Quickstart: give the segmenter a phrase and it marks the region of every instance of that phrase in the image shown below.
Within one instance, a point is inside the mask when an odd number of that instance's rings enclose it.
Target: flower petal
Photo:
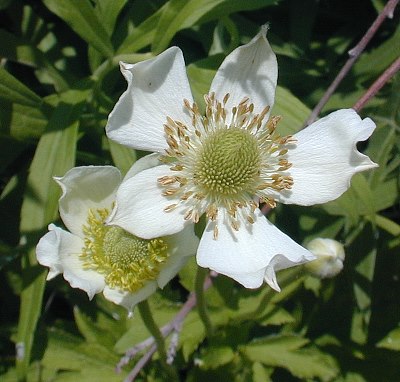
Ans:
[[[167,261],[162,267],[159,275],[157,279],[158,285],[161,289],[176,275],[185,264],[190,256],[195,255],[199,244],[199,240],[194,232],[194,225],[189,225],[175,235],[168,236],[164,238],[167,242],[170,249],[170,256]]]
[[[49,232],[41,238],[37,246],[36,251],[37,258],[39,263],[50,268],[50,271],[47,278],[48,280],[54,277],[58,274],[63,273],[64,278],[69,282],[72,287],[85,290],[91,300],[96,293],[101,292],[105,285],[103,276],[92,270],[83,269],[83,263],[79,256],[85,243],[81,238],[51,224],[49,227]]]
[[[295,148],[288,150],[288,160],[293,164],[289,171],[294,183],[291,189],[276,195],[276,199],[281,202],[290,204],[307,205],[322,203],[336,199],[349,188],[351,178],[354,174],[377,166],[369,157],[357,151],[356,143],[367,139],[372,133],[376,127],[373,121],[368,118],[362,120],[353,109],[343,109],[332,113],[316,122],[294,135],[297,142]]]
[[[109,138],[121,144],[137,149],[160,152],[167,148],[163,125],[167,122],[167,116],[185,123],[190,124],[190,118],[183,107],[183,101],[186,97],[191,104],[193,101],[190,88],[186,73],[184,58],[181,50],[176,47],[171,47],[153,59],[134,64],[121,63],[121,70],[128,83],[128,88],[122,95],[109,116],[106,131]]]
[[[168,212],[163,211],[167,206],[180,202],[179,201],[162,195],[162,189],[158,183],[157,179],[163,176],[174,175],[167,165],[161,165],[143,171],[136,175],[122,182],[118,190],[114,209],[107,221],[107,224],[116,225],[137,236],[147,239],[173,234],[182,230],[189,222],[184,220],[184,214],[186,210],[183,206],[179,206]]]
[[[254,112],[259,113],[268,105],[272,108],[274,102],[278,71],[276,57],[269,44],[266,38],[267,26],[263,26],[260,32],[247,44],[239,47],[227,56],[221,65],[216,74],[211,85],[210,92],[215,92],[217,99],[222,100],[225,94],[229,93],[230,97],[225,108],[228,110],[237,105],[242,101],[244,97],[249,97],[254,106]]]
[[[54,178],[62,189],[62,195],[59,201],[59,207],[60,215],[66,227],[74,234],[83,237],[82,226],[87,223],[88,211],[91,208],[108,208],[111,210],[112,204],[115,198],[116,191],[121,181],[121,174],[117,168],[110,166],[84,166],[72,168],[62,177],[58,178]]]
[[[135,293],[131,293],[117,290],[111,288],[107,286],[104,289],[103,293],[106,299],[124,307],[128,310],[129,313],[132,313],[134,306],[140,302],[148,298],[152,294],[156,291],[157,287],[157,283],[154,281],[150,281],[142,288]]]
[[[154,153],[145,156],[136,161],[131,167],[125,176],[124,179],[125,180],[130,178],[142,171],[159,165],[161,164],[160,159],[160,154],[156,153]]]
[[[275,270],[281,269],[315,259],[311,253],[296,243],[288,236],[278,229],[263,216],[259,209],[255,213],[256,220],[254,224],[250,225],[243,220],[239,231],[234,231],[226,224],[218,224],[218,238],[214,240],[213,235],[214,222],[209,222],[201,239],[197,254],[197,261],[200,266],[209,268],[219,273],[229,276],[248,288],[256,288],[262,285],[264,279],[274,289],[279,290],[275,277]]]

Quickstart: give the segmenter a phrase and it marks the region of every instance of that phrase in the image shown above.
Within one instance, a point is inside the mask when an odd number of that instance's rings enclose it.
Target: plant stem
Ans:
[[[383,74],[375,81],[367,91],[356,103],[352,108],[358,112],[359,112],[371,98],[373,98],[384,85],[400,70],[400,58],[399,58],[391,64],[389,68],[387,68]]]
[[[193,309],[197,303],[197,298],[195,293],[191,293],[187,300],[172,321],[163,326],[160,330],[161,334],[165,338],[174,330],[181,327],[183,322],[186,317]],[[129,349],[126,352],[116,367],[116,372],[121,372],[122,368],[139,352],[143,350],[148,347],[151,347],[146,354],[151,353],[148,357],[143,356],[140,361],[140,370],[150,359],[154,352],[152,352],[153,346],[155,342],[154,337],[150,337],[145,340]],[[211,287],[212,284],[211,277],[207,277],[204,283],[203,287],[204,291]],[[216,274],[211,273],[210,276],[216,277]],[[142,359],[147,359],[142,365]],[[127,380],[124,382],[129,382],[134,379]],[[135,370],[137,369],[135,365]],[[133,369],[132,372],[133,375]]]
[[[171,380],[178,380],[176,372],[171,366],[166,363],[167,357],[165,343],[165,339],[154,319],[152,314],[147,299],[138,304],[139,311],[145,325],[153,337],[157,346],[157,350],[160,356],[161,362],[165,370],[168,374]]]
[[[205,299],[204,290],[204,283],[209,272],[204,268],[198,266],[196,276],[195,285],[195,289],[197,301],[198,312],[201,319],[205,327],[207,337],[212,337],[214,330],[213,326],[207,311],[207,307]]]
[[[353,65],[377,31],[386,18],[386,17],[393,18],[393,12],[399,1],[400,0],[389,0],[384,8],[355,47],[348,52],[349,58],[323,96],[312,112],[308,120],[306,121],[305,126],[306,126],[314,122],[317,118],[319,114],[345,76],[347,75]]]

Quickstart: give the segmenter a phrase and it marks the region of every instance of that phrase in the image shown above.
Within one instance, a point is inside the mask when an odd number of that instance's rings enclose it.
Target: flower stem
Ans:
[[[157,346],[157,350],[160,356],[160,359],[163,367],[168,374],[171,381],[178,381],[178,377],[176,371],[171,366],[166,363],[167,356],[164,337],[155,321],[151,312],[150,307],[146,299],[138,304],[139,311],[143,321],[146,327],[152,335],[155,340]]]
[[[207,310],[204,291],[204,283],[209,272],[204,268],[198,266],[196,275],[195,286],[195,291],[197,299],[197,306],[199,315],[205,327],[206,333],[208,338],[213,337],[214,329],[209,316]]]
[[[313,110],[308,120],[306,121],[305,126],[309,125],[316,120],[319,114],[345,76],[346,76],[355,62],[364,50],[366,46],[375,34],[386,18],[392,18],[394,10],[400,0],[389,0],[382,11],[375,20],[362,38],[355,47],[348,52],[350,57],[342,68],[319,102]]]
[[[367,91],[356,103],[352,108],[358,112],[359,112],[371,98],[373,98],[384,85],[400,70],[400,57],[390,65],[390,66],[371,86]]]

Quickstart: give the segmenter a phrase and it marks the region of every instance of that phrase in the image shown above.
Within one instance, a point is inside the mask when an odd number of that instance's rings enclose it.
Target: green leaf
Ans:
[[[137,156],[135,150],[131,148],[121,145],[111,140],[108,140],[110,150],[113,161],[116,167],[120,170],[123,175],[125,175],[136,160]]]
[[[310,348],[302,349],[303,346],[308,343],[307,339],[299,337],[286,335],[277,335],[240,347],[240,351],[249,359],[254,362],[260,362],[268,366],[282,367],[288,370],[295,376],[302,379],[319,377],[324,381],[328,381],[337,375],[338,370],[332,358],[315,348]]]
[[[277,130],[281,135],[292,135],[299,131],[310,114],[311,110],[289,91],[287,89],[277,86],[276,90],[275,101],[271,114],[274,115],[280,115],[282,118],[278,125]]]
[[[1,101],[0,106],[2,112],[0,115],[0,120],[1,130],[3,134],[12,136],[11,137],[21,141],[30,141],[39,139],[48,124],[48,118],[44,113],[42,108],[35,107],[18,104],[11,104]]]
[[[123,8],[128,1],[129,0],[97,0],[96,4],[95,11],[98,17],[98,19],[102,21],[102,24],[105,28],[110,36],[112,35],[117,18]]]
[[[144,21],[137,27],[132,30],[132,32],[127,35],[126,39],[122,42],[117,51],[117,55],[126,54],[130,54],[136,52],[141,49],[151,44],[153,40],[156,33],[156,27],[163,12],[166,6],[166,4],[158,10]]]
[[[215,369],[221,366],[225,365],[233,360],[235,355],[231,347],[225,346],[220,346],[216,347],[210,347],[206,352],[201,358],[201,369]]]
[[[42,360],[42,367],[54,370],[58,374],[54,381],[70,382],[77,381],[94,382],[103,381],[118,382],[122,380],[124,375],[115,373],[115,366],[118,361],[118,357],[107,348],[96,344],[89,344],[85,343],[79,338],[60,330],[54,329],[49,334],[48,345]]]
[[[252,366],[252,381],[255,382],[272,382],[270,375],[272,373],[267,373],[266,368],[259,362],[254,362]]]
[[[16,36],[4,30],[0,30],[0,41],[2,42],[0,45],[0,56],[23,64],[35,67],[44,71],[52,81],[57,90],[61,91],[69,88],[67,81],[62,75],[54,66],[51,61],[47,58],[45,54],[36,47],[32,45],[32,43]]]
[[[36,325],[40,314],[46,273],[44,268],[38,266],[36,258],[35,247],[40,236],[47,225],[56,218],[58,202],[59,190],[52,177],[56,175],[62,175],[75,164],[75,157],[78,123],[77,119],[82,109],[82,99],[75,97],[75,102],[81,101],[81,104],[75,105],[62,102],[56,107],[47,127],[47,131],[39,141],[30,169],[25,196],[22,206],[20,227],[22,238],[26,243],[26,252],[22,262],[24,288],[21,294],[21,306],[17,337],[17,342],[24,351],[17,360],[17,370],[21,380],[26,375],[28,368]]]
[[[400,328],[396,328],[387,334],[376,346],[382,348],[384,348],[392,350],[400,351]]]
[[[366,218],[370,220],[380,228],[386,231],[392,235],[395,236],[400,236],[400,225],[393,221],[381,215],[376,215],[371,218],[372,219]]]
[[[239,0],[170,0],[164,9],[158,24],[156,34],[153,40],[152,51],[157,54],[166,49],[174,36],[178,31],[192,26],[198,23],[217,19],[235,12],[243,10],[249,10],[256,9],[270,5],[275,2],[270,0],[249,0],[245,1]]]
[[[8,72],[4,68],[0,67],[0,97],[8,101],[25,105],[37,107],[41,105],[42,99]]]
[[[85,41],[96,49],[106,57],[113,57],[113,48],[106,30],[97,16],[91,4],[88,0],[43,0],[46,6],[54,13],[61,18]]]

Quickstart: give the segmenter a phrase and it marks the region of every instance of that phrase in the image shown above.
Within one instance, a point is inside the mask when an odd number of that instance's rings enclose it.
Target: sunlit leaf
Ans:
[[[92,6],[88,0],[43,0],[46,6],[54,13],[61,18],[84,40],[90,45],[94,47],[106,57],[111,57],[113,54],[113,49],[108,35],[102,23],[96,15]]]

